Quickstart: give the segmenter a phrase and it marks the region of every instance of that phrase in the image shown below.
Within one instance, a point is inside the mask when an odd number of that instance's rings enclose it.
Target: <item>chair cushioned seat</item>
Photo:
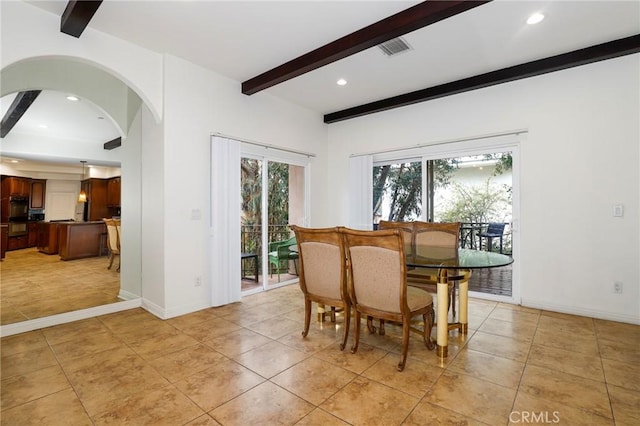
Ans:
[[[433,298],[431,294],[424,290],[416,287],[411,286],[407,286],[407,303],[411,311],[416,310],[429,305],[433,302]]]

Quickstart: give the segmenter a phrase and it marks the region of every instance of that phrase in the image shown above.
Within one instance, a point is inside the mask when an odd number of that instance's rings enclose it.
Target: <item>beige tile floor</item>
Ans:
[[[314,321],[307,339],[300,336],[303,318],[302,295],[295,285],[245,297],[242,302],[162,321],[140,308],[3,338],[1,342],[1,425],[101,425],[105,424],[158,425],[393,425],[397,424],[514,425],[540,423],[571,425],[640,425],[640,326],[567,315],[478,300],[470,300],[470,332],[465,338],[452,331],[448,358],[441,363],[433,351],[427,351],[417,335],[411,337],[409,359],[404,373],[395,370],[399,358],[400,334],[398,328],[388,324],[386,336],[364,334],[357,354],[338,350],[343,324],[341,314],[335,323]]]
[[[118,297],[120,286],[120,275],[116,270],[118,262],[117,257],[111,270],[107,269],[108,257],[96,257],[66,261],[62,261],[58,255],[49,255],[38,252],[36,248],[30,248],[7,252],[6,257],[0,264],[1,281],[0,286],[0,324],[4,325],[107,304],[121,301]]]

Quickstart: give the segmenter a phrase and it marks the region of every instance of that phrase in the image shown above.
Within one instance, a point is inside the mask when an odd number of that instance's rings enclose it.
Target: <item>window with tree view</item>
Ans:
[[[421,161],[380,165],[373,167],[373,204],[374,224],[378,224],[379,220],[398,221],[409,221],[419,219],[422,213],[422,165]]]
[[[439,159],[413,159],[388,163],[373,164],[373,218],[374,228],[380,220],[399,221],[423,220],[437,222],[461,221],[466,228],[476,230],[469,234],[469,240],[465,242],[474,248],[480,244],[476,234],[491,222],[506,223],[504,252],[511,249],[510,228],[512,217],[512,156],[510,151]]]

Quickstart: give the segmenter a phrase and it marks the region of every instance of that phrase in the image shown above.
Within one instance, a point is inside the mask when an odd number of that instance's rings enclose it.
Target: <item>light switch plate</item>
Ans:
[[[622,204],[615,204],[617,205],[613,205],[613,217],[623,217],[624,215],[624,208]]]

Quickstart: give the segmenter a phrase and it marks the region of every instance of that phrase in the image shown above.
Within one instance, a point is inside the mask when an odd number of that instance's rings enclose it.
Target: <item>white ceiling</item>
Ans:
[[[80,141],[94,141],[103,143],[118,137],[119,133],[108,116],[104,113],[94,104],[84,99],[72,102],[66,99],[67,93],[48,90],[43,90],[29,108],[26,113],[15,125],[11,132],[22,133],[39,136]],[[17,94],[11,94],[0,98],[0,113],[4,116]]]
[[[403,36],[414,49],[394,57],[387,57],[377,48],[372,48],[268,89],[267,92],[323,114],[408,92],[640,33],[640,1],[512,1],[497,0]],[[240,82],[244,81],[323,45],[418,3],[414,1],[155,1],[125,1],[105,0],[91,21],[89,27],[135,43],[160,53],[169,53],[205,67]],[[67,132],[67,137],[81,139],[93,131],[93,137],[103,142],[119,136],[106,127],[108,120],[96,120],[101,111],[92,110],[87,102],[72,104],[59,94],[43,92],[13,130],[17,132],[43,132],[37,125],[55,117],[55,127],[51,125],[47,131]],[[68,1],[27,1],[59,17]],[[524,21],[534,12],[543,12],[546,17],[539,25],[530,26]],[[3,114],[13,98],[1,100]],[[348,79],[347,86],[335,85],[337,78]],[[72,108],[76,111],[62,115]]]

